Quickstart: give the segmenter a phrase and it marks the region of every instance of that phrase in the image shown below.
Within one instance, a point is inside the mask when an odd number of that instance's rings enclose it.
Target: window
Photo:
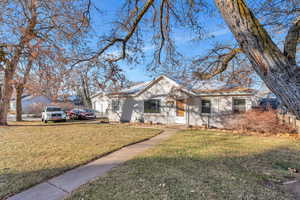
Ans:
[[[246,111],[246,100],[244,99],[233,99],[233,112],[236,113],[242,113]]]
[[[62,109],[57,107],[47,107],[46,111],[51,112],[62,111]]]
[[[201,109],[202,107],[201,113],[211,113],[211,101],[209,100],[202,100],[201,103]]]
[[[112,112],[115,112],[119,111],[120,107],[120,101],[118,100],[112,100]]]
[[[160,100],[150,99],[152,100],[148,100],[144,101],[144,113],[160,113]]]

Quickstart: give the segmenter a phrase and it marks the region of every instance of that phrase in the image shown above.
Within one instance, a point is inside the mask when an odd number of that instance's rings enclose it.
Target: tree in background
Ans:
[[[78,42],[81,34],[84,33],[88,24],[88,9],[90,5],[88,1],[80,0],[57,0],[53,1],[43,0],[39,1],[35,0],[13,0],[9,1],[0,1],[0,8],[1,11],[0,16],[1,29],[0,34],[0,45],[4,52],[1,58],[2,63],[0,67],[5,73],[3,89],[3,94],[0,99],[0,125],[7,125],[7,114],[10,100],[13,92],[14,80],[16,72],[22,63],[21,61],[26,55],[25,49],[38,45],[37,48],[40,46],[48,46],[48,48],[63,49],[66,53],[70,47]],[[32,61],[26,61],[29,63]]]
[[[34,60],[36,55],[35,54],[34,52],[29,52],[29,55],[26,56],[28,60],[24,61],[24,66],[20,67],[18,67],[18,71],[16,73],[14,81],[15,86],[15,90],[16,108],[16,121],[22,121],[22,97],[24,90],[26,84],[29,77],[29,74],[33,64],[33,60]]]
[[[92,108],[92,103],[91,99],[93,95],[99,92],[107,92],[117,90],[128,86],[129,81],[126,78],[122,70],[114,63],[107,65],[107,63],[94,62],[84,65],[80,65],[80,67],[77,67],[77,70],[73,70],[70,80],[68,83],[71,87],[71,91],[76,91],[77,96],[80,97],[82,103],[85,107]]]
[[[91,82],[92,80],[90,79],[89,68],[85,68],[85,70],[80,70],[77,75],[78,75],[78,88],[77,93],[82,102],[84,106],[88,108],[92,108],[92,103],[91,99],[92,87]]]

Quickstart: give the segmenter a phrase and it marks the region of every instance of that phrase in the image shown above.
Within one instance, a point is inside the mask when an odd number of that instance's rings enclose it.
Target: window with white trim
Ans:
[[[235,98],[233,100],[233,112],[236,113],[242,113],[246,112],[246,101],[245,99]]]
[[[201,101],[201,113],[206,114],[212,113],[211,112],[211,100],[203,99]]]
[[[112,100],[112,112],[118,112],[120,109],[120,101],[118,100]]]
[[[144,113],[160,113],[161,109],[161,101],[156,99],[152,99],[148,100],[145,100],[144,103]]]

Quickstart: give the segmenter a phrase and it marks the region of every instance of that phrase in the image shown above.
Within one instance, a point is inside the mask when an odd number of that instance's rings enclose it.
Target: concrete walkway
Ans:
[[[63,174],[37,185],[11,197],[7,200],[59,200],[64,198],[80,186],[86,183],[104,175],[110,170],[114,167],[119,165],[131,159],[140,153],[160,143],[168,138],[179,130],[173,129],[165,129],[163,133],[150,139],[143,142],[128,146],[121,149],[108,155],[82,166],[69,171]]]
[[[293,194],[294,194],[296,200],[300,200],[300,175],[296,175],[296,179],[292,181],[288,181],[284,183],[283,184],[285,189],[286,189]]]

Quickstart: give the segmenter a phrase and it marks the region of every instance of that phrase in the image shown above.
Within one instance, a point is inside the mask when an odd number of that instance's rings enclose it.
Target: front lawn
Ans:
[[[149,199],[158,200],[162,199],[171,200],[198,199],[209,200],[213,200],[217,199],[222,200],[226,199],[235,200],[239,199],[282,200],[293,199],[293,195],[282,189],[281,183],[290,179],[294,175],[289,172],[288,168],[295,168],[300,169],[300,141],[289,138],[250,136],[242,136],[235,134],[207,131],[182,131],[158,146],[114,169],[105,176],[100,178],[93,182],[83,186],[72,194],[69,200],[132,200]]]
[[[131,128],[121,125],[66,123],[50,123],[45,126],[40,122],[27,122],[17,123],[13,126],[5,127],[0,127],[0,199],[20,191],[53,176],[87,162],[106,153],[117,149],[125,145],[151,137],[158,134],[160,130],[136,128]]]

